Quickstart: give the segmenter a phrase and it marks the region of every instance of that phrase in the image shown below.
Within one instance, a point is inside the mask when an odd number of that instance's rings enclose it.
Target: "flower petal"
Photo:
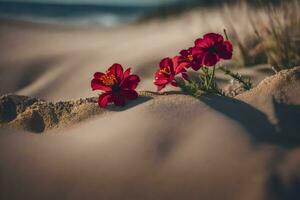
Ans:
[[[164,88],[165,88],[166,85],[159,85],[161,86],[157,86],[157,90],[158,92],[162,90]]]
[[[100,90],[107,91],[111,91],[111,87],[107,86],[104,84],[103,83],[100,79],[92,79],[91,84],[92,90]]]
[[[206,53],[203,58],[202,63],[203,65],[208,66],[214,66],[219,60],[219,58],[217,54],[213,53]]]
[[[134,99],[138,98],[138,93],[134,90],[123,90],[122,93],[125,98],[126,99],[130,100],[134,100]]]
[[[172,82],[171,80],[171,85],[175,87],[179,87],[178,86],[175,80],[173,80]]]
[[[208,48],[215,43],[210,39],[208,38],[204,39],[200,38],[195,41],[195,46],[192,50],[192,52],[195,47],[197,47],[201,49],[199,50],[204,50]]]
[[[112,93],[112,100],[116,106],[121,106],[121,107],[125,106],[125,100],[124,96],[120,93]]]
[[[214,42],[212,43],[222,43],[224,40],[223,36],[219,34],[215,33],[208,33],[204,35],[203,38],[205,40],[210,40]]]
[[[111,100],[112,94],[109,92],[105,93],[104,93],[100,95],[98,99],[98,103],[99,107],[106,108],[109,102],[111,102]]]
[[[197,71],[203,66],[200,64],[194,64],[192,66],[191,64],[191,68],[195,71]]]
[[[190,63],[185,62],[181,62],[183,63],[178,64],[175,70],[175,74],[177,75],[178,74],[186,71],[186,69],[190,67]]]
[[[166,68],[167,67],[171,67],[173,63],[172,64],[172,59],[168,57],[167,58],[163,58],[160,62],[159,67],[160,65],[160,69]]]
[[[194,43],[196,47],[197,46],[201,46],[203,43],[203,39],[201,38],[197,38],[199,39],[196,39]]]
[[[171,74],[174,75],[175,75],[185,70],[186,63],[180,63],[180,56],[176,56],[172,58],[172,65],[170,66]]]
[[[225,41],[224,43],[217,46],[217,52],[219,56],[223,59],[231,59],[232,57],[232,53],[233,49],[232,45],[229,41]]]
[[[189,51],[185,49],[183,50],[181,50],[180,53],[181,56],[186,57],[189,55]]]
[[[126,77],[126,79],[124,79],[120,86],[122,87],[120,88],[127,89],[133,90],[136,89],[137,86],[140,81],[139,77],[136,75],[128,75],[130,76]]]
[[[123,68],[120,64],[116,63],[114,64],[108,69],[108,73],[111,74],[113,74],[116,78],[118,81],[119,82],[122,80],[123,76]]]
[[[129,68],[125,70],[123,75],[123,79],[125,79],[130,75],[131,69],[132,68]]]
[[[192,65],[190,65],[193,70],[198,71],[202,66],[202,59],[199,54],[198,56],[194,56],[193,61],[191,64]]]
[[[167,86],[170,82],[170,78],[168,77],[155,77],[154,83],[157,87],[157,91],[159,91],[166,87],[166,84]]]
[[[227,50],[229,51],[233,51],[233,46],[231,42],[229,41],[225,41],[223,44],[225,45]]]
[[[101,72],[97,72],[94,74],[94,78],[99,79],[104,75],[105,75],[105,74]]]
[[[159,79],[155,79],[154,84],[158,86],[159,85],[167,85],[169,83],[169,79],[165,78],[161,78]]]
[[[183,78],[187,81],[190,81],[189,75],[187,73],[183,73],[181,74]]]
[[[198,46],[196,46],[192,48],[191,52],[194,58],[195,57],[200,57],[198,56],[202,57],[201,56],[203,57],[204,52],[205,54],[205,49],[202,48]]]

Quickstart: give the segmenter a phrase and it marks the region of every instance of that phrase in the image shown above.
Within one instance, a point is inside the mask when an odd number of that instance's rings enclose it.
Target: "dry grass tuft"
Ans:
[[[275,71],[279,71],[283,69],[288,69],[300,65],[300,13],[298,12],[300,9],[300,4],[296,1],[289,1],[276,6],[270,4],[261,8],[264,10],[259,10],[258,13],[262,11],[263,15],[261,15],[251,12],[247,13],[253,31],[243,42],[239,37],[235,24],[229,21],[231,37],[232,37],[238,47],[238,64],[245,66],[251,66],[257,64],[268,63],[273,67]],[[225,7],[225,11],[230,12],[228,7]]]

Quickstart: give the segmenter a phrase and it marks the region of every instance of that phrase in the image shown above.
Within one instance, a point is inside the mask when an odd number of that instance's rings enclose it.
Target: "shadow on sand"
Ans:
[[[283,104],[277,102],[273,100],[274,111],[279,123],[275,126],[270,123],[266,115],[260,111],[248,104],[239,100],[227,97],[213,95],[200,97],[199,100],[205,103],[210,107],[217,111],[238,122],[245,127],[246,130],[251,134],[254,144],[259,144],[264,143],[277,145],[286,149],[292,149],[299,148],[300,142],[300,106]],[[267,179],[266,186],[268,196],[267,199],[278,200],[300,200],[300,182],[299,177],[293,177],[290,181],[288,185],[276,171],[274,167],[283,162],[282,156],[276,155],[278,160],[277,164],[272,164],[273,171]]]
[[[298,177],[293,177],[289,184],[290,185],[286,185],[285,181],[283,180],[282,179],[278,174],[274,173],[275,174],[271,175],[269,180],[268,181],[268,188],[267,188],[269,192],[268,193],[272,195],[269,195],[269,199],[276,200],[299,200],[300,194],[300,181]]]
[[[127,103],[126,106],[122,107],[118,107],[113,105],[108,105],[107,109],[110,111],[123,111],[144,103],[152,99],[156,96],[170,95],[179,94],[184,94],[180,91],[170,91],[158,93],[159,92],[147,91],[143,91],[141,92],[140,92],[139,96],[136,100],[125,102]]]
[[[254,143],[266,143],[280,145],[281,147],[290,148],[296,147],[300,145],[300,124],[298,121],[300,118],[300,106],[283,104],[279,103],[274,100],[273,102],[275,114],[278,119],[278,123],[276,126],[270,122],[266,114],[252,106],[242,101],[228,97],[209,94],[198,98],[199,100],[218,112],[223,114],[233,120],[238,122],[250,133]],[[140,95],[138,99],[134,101],[130,101],[125,107],[117,107],[113,105],[108,106],[108,110],[117,112],[126,110],[148,101],[159,95],[183,94],[179,91],[172,91],[161,93],[146,91],[146,95]]]
[[[207,95],[199,98],[199,100],[203,102],[215,110],[240,123],[251,135],[253,142],[258,143],[267,143],[279,145],[288,148],[292,148],[300,145],[300,140],[299,134],[300,130],[300,124],[298,120],[300,119],[300,106],[289,105],[274,103],[274,107],[277,118],[278,116],[279,122],[277,126],[270,123],[268,119],[266,114],[246,103],[236,99],[223,96],[211,95]]]
[[[126,106],[122,107],[118,107],[113,105],[108,105],[106,109],[110,111],[118,112],[126,110],[134,107],[140,104],[142,104],[154,98],[150,96],[139,96],[139,98],[135,100],[127,102]]]

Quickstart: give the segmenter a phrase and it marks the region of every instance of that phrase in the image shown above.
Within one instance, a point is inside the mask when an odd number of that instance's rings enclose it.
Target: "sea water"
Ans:
[[[85,3],[85,1],[78,2],[74,3],[65,3],[64,1],[58,2],[51,2],[51,3],[44,1],[40,2],[10,1],[0,1],[0,17],[5,18],[9,18],[25,20],[37,22],[50,23],[65,23],[77,25],[87,24],[91,24],[103,26],[115,26],[120,24],[132,22],[136,20],[140,17],[154,10],[158,5],[144,5],[140,4],[136,5],[130,4],[131,5],[121,4],[113,4]]]

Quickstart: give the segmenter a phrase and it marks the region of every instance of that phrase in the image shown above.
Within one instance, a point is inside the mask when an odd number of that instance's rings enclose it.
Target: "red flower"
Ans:
[[[195,42],[195,46],[193,49],[193,51],[202,60],[201,64],[207,66],[213,66],[222,59],[231,59],[232,57],[232,50],[233,52],[232,44],[228,41],[224,41],[224,39],[222,35],[214,33],[208,33],[202,38],[197,39]]]
[[[136,75],[130,75],[130,67],[124,73],[122,66],[119,64],[114,64],[105,72],[107,73],[96,72],[92,81],[91,82],[91,86],[93,90],[100,90],[105,91],[99,97],[98,102],[99,106],[105,108],[109,102],[113,102],[117,106],[124,106],[126,100],[132,100],[137,98],[139,96],[135,90],[137,86],[140,81],[139,77]]]
[[[194,52],[194,48],[188,48],[190,49],[180,51],[179,61],[180,63],[184,63],[186,68],[188,68],[190,67],[196,71],[198,71],[202,66],[201,60],[197,52]]]
[[[157,87],[158,92],[159,91],[163,89],[166,85],[170,84],[176,87],[177,87],[176,81],[175,80],[175,76],[178,74],[183,73],[187,70],[184,69],[185,65],[180,63],[179,62],[179,56],[177,56],[173,58],[166,58],[162,59],[159,66],[160,68],[155,74],[155,78],[154,83]]]

